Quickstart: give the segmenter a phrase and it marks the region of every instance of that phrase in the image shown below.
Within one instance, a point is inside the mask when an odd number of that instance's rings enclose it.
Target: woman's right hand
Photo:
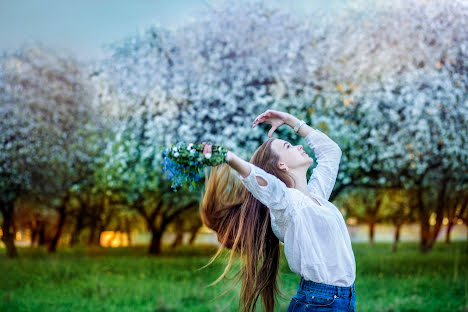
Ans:
[[[258,124],[262,123],[263,122],[267,122],[271,124],[272,126],[268,134],[269,138],[270,137],[276,129],[283,124],[289,124],[292,118],[294,118],[291,114],[278,111],[272,110],[269,109],[263,113],[258,116],[255,120],[253,124],[253,129]]]
[[[204,156],[207,153],[211,153],[212,151],[212,144],[208,143],[208,145],[206,142],[202,142],[203,150],[202,152]]]

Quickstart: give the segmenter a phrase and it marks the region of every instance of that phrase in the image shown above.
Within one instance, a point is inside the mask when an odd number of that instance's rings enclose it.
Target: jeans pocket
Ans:
[[[309,292],[306,298],[305,297],[305,302],[309,305],[307,306],[323,307],[332,305],[337,297],[337,295],[321,293],[317,292]]]
[[[301,298],[293,297],[287,310],[287,312],[296,312],[301,311],[301,312],[305,311],[306,307],[307,304],[305,303],[303,298]]]

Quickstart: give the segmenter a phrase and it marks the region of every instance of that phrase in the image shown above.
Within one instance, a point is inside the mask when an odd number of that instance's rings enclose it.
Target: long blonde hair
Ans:
[[[224,248],[231,249],[231,254],[222,276],[209,285],[217,284],[227,273],[232,264],[235,255],[239,255],[243,261],[242,268],[237,274],[241,273],[242,285],[240,294],[238,310],[244,312],[255,311],[256,302],[261,294],[264,309],[268,312],[274,310],[274,306],[277,301],[276,295],[283,296],[278,287],[277,278],[279,269],[280,249],[280,242],[271,229],[269,209],[254,197],[245,187],[238,178],[234,177],[230,166],[226,164],[211,168],[210,173],[206,175],[205,190],[202,194],[200,212],[203,223],[209,228],[216,232],[218,240],[221,244],[218,250],[207,265],[211,264]],[[294,181],[288,174],[281,171],[277,166],[279,155],[272,150],[271,145],[274,138],[268,138],[255,152],[250,162],[277,177],[289,187],[294,187]]]

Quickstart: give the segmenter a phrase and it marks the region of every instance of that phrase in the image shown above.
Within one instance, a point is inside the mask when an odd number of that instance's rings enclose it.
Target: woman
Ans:
[[[263,307],[267,311],[273,311],[277,293],[281,295],[276,281],[279,265],[280,241],[284,243],[285,255],[290,269],[301,276],[297,292],[291,300],[287,311],[355,311],[356,295],[354,285],[356,266],[350,239],[343,216],[336,206],[328,200],[334,186],[342,153],[338,145],[322,132],[307,125],[290,114],[272,110],[268,110],[255,119],[253,127],[263,122],[271,123],[269,138],[257,149],[249,163],[228,150],[225,164],[211,168],[200,210],[203,223],[216,232],[221,245],[212,262],[224,247],[233,250],[224,273],[213,283],[217,282],[227,273],[235,254],[239,254],[244,262],[241,271],[242,284],[239,306],[242,311],[254,311],[257,300],[261,294]],[[292,146],[288,141],[270,137],[282,123],[291,126],[295,132],[302,136],[315,153],[318,163],[310,179],[306,180],[306,172],[314,160],[304,152],[302,145]],[[204,153],[211,152],[211,145],[204,142]],[[237,178],[233,178],[230,168],[235,169]]]

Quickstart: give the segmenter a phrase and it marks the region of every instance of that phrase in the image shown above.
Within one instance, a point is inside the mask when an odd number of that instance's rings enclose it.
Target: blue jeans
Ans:
[[[304,312],[321,311],[332,311],[355,312],[356,296],[354,283],[349,287],[329,285],[329,284],[318,283],[313,281],[306,281],[302,276],[296,293],[292,298],[292,299],[286,312],[293,312],[300,311]]]

